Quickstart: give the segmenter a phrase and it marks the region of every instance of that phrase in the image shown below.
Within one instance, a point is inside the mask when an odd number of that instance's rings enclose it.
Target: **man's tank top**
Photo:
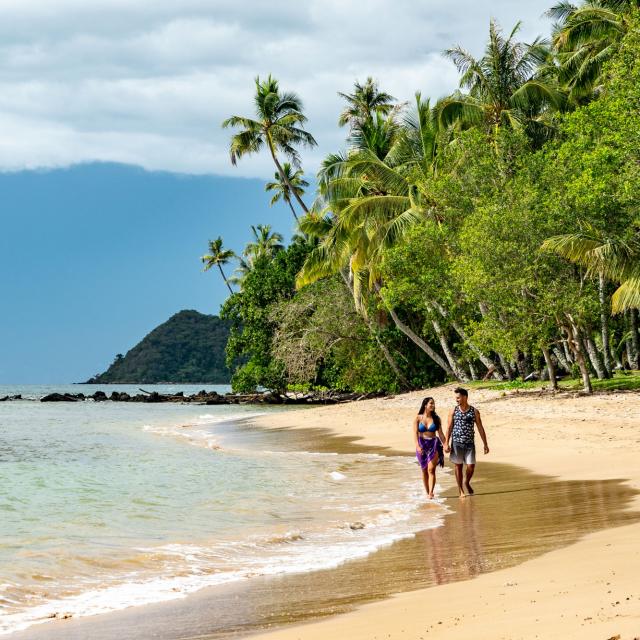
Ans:
[[[475,420],[475,411],[473,406],[470,406],[468,410],[464,413],[457,405],[454,410],[453,421],[452,440],[457,443],[464,444],[474,444]]]

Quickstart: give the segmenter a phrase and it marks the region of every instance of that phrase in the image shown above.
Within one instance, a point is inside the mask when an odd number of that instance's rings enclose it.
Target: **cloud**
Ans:
[[[345,133],[335,125],[341,106],[337,91],[349,92],[355,80],[375,76],[383,88],[402,101],[411,100],[416,90],[435,99],[455,89],[458,73],[440,53],[451,44],[461,44],[478,56],[484,45],[490,16],[496,17],[507,30],[520,18],[524,19],[522,37],[525,41],[549,30],[541,15],[549,3],[536,0],[525,7],[513,2],[417,2],[413,0],[371,0],[365,4],[352,0],[264,1],[139,0],[135,4],[124,0],[60,0],[44,3],[40,0],[5,0],[0,5],[0,53],[4,62],[0,75],[0,170],[58,166],[94,160],[131,162],[147,168],[193,173],[214,173],[264,177],[273,171],[266,157],[243,161],[237,169],[230,168],[227,151],[229,132],[220,129],[219,123],[230,114],[251,114],[254,76],[273,73],[286,89],[296,91],[304,101],[310,129],[321,146],[304,157],[306,170],[314,171],[323,155],[340,147]]]

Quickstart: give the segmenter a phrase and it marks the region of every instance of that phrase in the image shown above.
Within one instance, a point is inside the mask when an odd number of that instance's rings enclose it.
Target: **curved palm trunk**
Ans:
[[[599,380],[607,379],[609,376],[603,364],[596,346],[590,335],[586,335],[584,341],[587,353],[598,378]]]
[[[608,311],[606,301],[605,279],[603,273],[599,273],[599,299],[601,323],[602,342],[604,362],[604,366],[610,376],[612,375],[613,369],[611,358],[611,352]]]
[[[468,382],[469,378],[464,370],[458,361],[449,344],[446,335],[436,317],[432,317],[431,321],[443,351],[451,369],[457,379],[463,382]],[[433,310],[432,305],[430,305]]]
[[[400,319],[394,309],[388,307],[388,310],[397,328],[429,356],[435,363],[443,369],[448,376],[455,378],[456,376],[451,368],[440,355],[436,352],[419,336],[414,332],[404,323]]]
[[[357,305],[353,305],[356,306],[356,310],[364,319],[368,327],[371,334],[380,348],[388,364],[394,372],[400,383],[407,390],[411,388],[411,385],[402,372],[389,350],[380,337],[370,318],[358,310]],[[341,269],[340,274],[353,300],[353,288],[350,280],[347,274]]]
[[[287,200],[287,202],[295,219],[298,224],[299,222],[299,220],[294,208],[290,200]]]
[[[565,370],[566,373],[571,373],[571,366],[565,357],[564,353],[557,348],[553,348],[552,351],[561,367]]]
[[[558,389],[558,385],[556,375],[555,366],[551,357],[549,350],[546,346],[541,347],[541,348],[545,361],[550,382],[553,390],[555,391]]]
[[[640,337],[638,331],[638,311],[635,309],[629,309],[629,322],[631,334],[630,345],[631,349],[629,352],[629,358],[630,366],[634,369],[640,368]]]
[[[508,361],[502,353],[497,352],[498,359],[503,370],[507,380],[512,381],[514,378],[513,372]],[[479,307],[481,314],[483,318],[487,316],[489,312],[488,309],[487,304],[483,302],[479,302]]]
[[[468,345],[489,372],[493,369],[493,377],[498,380],[502,380],[503,377],[500,373],[497,365],[476,345],[471,341],[465,331],[455,320],[451,319],[450,321],[453,328],[467,345]],[[431,302],[445,319],[448,319],[449,313],[436,301]]]
[[[569,326],[565,328],[568,337],[567,341],[573,351],[581,373],[583,384],[583,389],[586,394],[592,394],[593,390],[587,365],[583,349],[582,341],[579,330],[571,316],[567,314],[569,322]]]
[[[280,176],[283,181],[289,189],[290,193],[292,193],[302,208],[305,213],[308,213],[308,209],[303,201],[291,184],[278,159],[274,149],[273,144],[269,135],[267,134],[267,138],[269,149]]]
[[[231,294],[233,294],[234,293],[224,273],[221,265],[219,264],[217,265],[219,269],[223,279]]]

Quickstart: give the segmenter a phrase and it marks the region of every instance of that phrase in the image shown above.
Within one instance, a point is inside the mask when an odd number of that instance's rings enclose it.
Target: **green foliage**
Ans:
[[[170,319],[153,330],[124,356],[117,354],[113,363],[107,371],[92,378],[91,383],[127,383],[131,384],[170,383],[194,383],[227,384],[230,379],[230,373],[225,363],[225,348],[229,334],[229,323],[215,316],[204,315],[196,311],[184,310],[174,315]]]
[[[516,42],[517,27],[507,37],[492,23],[485,56],[475,59],[459,46],[447,52],[461,70],[461,88],[469,92],[449,97],[434,107],[418,93],[411,111],[398,104],[371,79],[347,95],[341,122],[350,126],[345,149],[327,156],[321,167],[315,206],[299,220],[304,239],[267,260],[256,255],[243,263],[242,291],[228,299],[224,313],[233,326],[227,351],[229,362],[241,363],[234,377],[235,388],[284,388],[398,389],[427,384],[447,377],[465,380],[495,376],[505,388],[529,388],[530,384],[511,379],[546,366],[562,368],[564,375],[578,374],[586,390],[594,372],[604,381],[616,366],[637,366],[637,317],[610,317],[611,299],[621,310],[640,306],[640,217],[640,23],[630,3],[593,3],[576,8],[563,2],[553,9],[558,25],[552,50],[541,38],[528,45]],[[257,106],[265,117],[255,121],[236,117],[225,124],[246,129],[231,140],[234,160],[265,145],[297,158],[278,119],[290,108],[291,122],[304,123],[297,97],[281,104],[276,82],[257,83]],[[294,199],[293,174],[279,167],[271,190]],[[582,72],[571,65],[581,58]],[[293,136],[292,145],[306,142]]]
[[[231,322],[231,334],[226,348],[228,366],[232,367],[242,360],[232,379],[232,385],[235,390],[247,391],[262,387],[275,390],[286,390],[287,383],[282,367],[273,361],[271,351],[275,324],[270,315],[270,305],[291,298],[295,291],[294,284],[296,276],[308,251],[307,244],[296,243],[270,257],[266,255],[258,257],[242,282],[242,291],[229,297],[222,308],[221,316]]]

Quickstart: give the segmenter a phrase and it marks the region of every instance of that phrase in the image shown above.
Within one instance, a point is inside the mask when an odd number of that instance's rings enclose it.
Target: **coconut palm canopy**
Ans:
[[[272,80],[255,83],[259,120],[231,119],[226,124],[245,127],[231,139],[232,160],[269,146],[277,168],[275,179],[265,186],[274,201],[302,207],[297,238],[286,247],[270,227],[252,227],[253,239],[245,249],[240,268],[257,274],[245,281],[252,299],[234,299],[235,327],[243,327],[242,339],[233,340],[233,356],[248,358],[242,381],[267,386],[273,378],[286,387],[287,367],[298,385],[300,361],[315,384],[354,384],[339,376],[356,370],[372,389],[387,375],[397,389],[425,383],[422,371],[435,371],[435,377],[460,380],[547,377],[553,389],[558,387],[557,372],[580,376],[585,393],[593,390],[592,377],[606,381],[619,368],[638,368],[640,356],[637,309],[640,305],[640,241],[637,230],[640,130],[640,21],[625,3],[603,2],[576,7],[566,4],[553,7],[558,24],[551,40],[539,37],[528,43],[518,41],[520,22],[506,34],[492,20],[484,55],[476,58],[460,45],[444,52],[460,71],[459,91],[435,103],[418,92],[411,103],[398,102],[371,77],[355,84],[352,93],[339,93],[345,103],[337,121],[349,129],[343,147],[325,156],[318,171],[313,206],[302,206],[306,186],[296,149],[284,135],[276,145],[273,106],[287,103]],[[568,73],[568,52],[589,46],[592,51],[603,44],[598,38],[608,40],[597,80],[608,84],[605,92],[586,82],[578,99],[578,80]],[[346,365],[333,346],[355,338],[330,328],[320,310],[338,304],[351,300],[350,327],[360,327]],[[612,13],[623,27],[592,25],[578,37],[578,16],[586,21],[587,10]],[[291,122],[304,123],[299,101],[289,99]],[[267,296],[278,298],[268,313],[264,308]],[[276,154],[285,154],[291,162],[280,164]],[[257,257],[277,256],[268,262]]]

